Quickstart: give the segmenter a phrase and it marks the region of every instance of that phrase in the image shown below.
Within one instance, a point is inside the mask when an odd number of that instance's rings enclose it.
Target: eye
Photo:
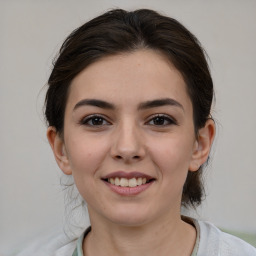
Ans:
[[[157,126],[166,126],[174,124],[177,124],[176,120],[173,118],[172,118],[169,116],[161,114],[159,114],[155,116],[148,121],[147,124]]]
[[[80,123],[83,125],[92,126],[99,126],[110,125],[110,122],[109,122],[103,117],[99,115],[92,115],[88,116],[82,119]]]

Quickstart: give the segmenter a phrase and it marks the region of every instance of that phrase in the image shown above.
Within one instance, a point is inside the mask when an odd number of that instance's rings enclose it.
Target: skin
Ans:
[[[83,244],[84,254],[90,255],[190,255],[193,249],[196,237],[196,232],[193,226],[181,220],[180,213],[182,190],[188,171],[196,171],[207,159],[215,132],[214,124],[212,120],[207,121],[205,127],[199,130],[197,139],[194,130],[192,104],[186,90],[186,85],[181,75],[169,61],[159,53],[149,50],[139,50],[132,53],[106,57],[92,64],[75,77],[71,84],[65,112],[64,129],[64,137],[59,136],[54,127],[49,127],[47,133],[48,139],[54,153],[57,163],[64,173],[68,175],[73,175],[78,190],[87,203],[92,229]],[[131,172],[135,171],[149,175],[154,178],[154,182],[144,191],[135,196],[122,196],[112,191],[101,178],[115,171]],[[176,104],[165,104],[158,106],[141,107],[145,102],[167,98],[174,100]],[[82,103],[84,99],[96,99],[112,104],[112,109]],[[95,114],[100,115],[100,119],[95,119]],[[160,114],[160,119],[155,117]]]

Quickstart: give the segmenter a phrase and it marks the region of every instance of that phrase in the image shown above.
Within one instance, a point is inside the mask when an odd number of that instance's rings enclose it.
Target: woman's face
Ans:
[[[131,53],[106,57],[88,67],[79,74],[72,82],[65,112],[64,129],[64,142],[60,139],[57,148],[61,148],[61,160],[58,164],[66,174],[72,174],[79,192],[87,203],[91,219],[127,225],[140,225],[168,217],[178,216],[180,209],[182,190],[188,170],[194,171],[198,169],[199,165],[195,156],[198,144],[195,138],[192,104],[186,90],[186,86],[180,73],[162,56],[154,51],[146,50],[141,50]]]

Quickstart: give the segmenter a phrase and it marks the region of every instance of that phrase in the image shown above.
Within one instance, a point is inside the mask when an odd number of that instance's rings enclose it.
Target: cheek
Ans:
[[[171,138],[163,140],[159,140],[154,142],[155,147],[151,147],[150,156],[153,161],[158,174],[158,178],[160,186],[159,190],[161,191],[161,198],[158,202],[157,208],[162,209],[163,205],[171,208],[175,206],[180,207],[182,193],[184,184],[187,176],[189,164],[191,156],[190,145],[187,141],[180,138],[175,139]]]
[[[83,137],[79,136],[68,139],[67,148],[68,156],[70,165],[72,170],[72,174],[76,180],[85,180],[87,181],[97,175],[97,171],[106,156],[108,149],[108,142],[98,139],[94,139],[90,136]]]
[[[178,139],[178,135],[176,138],[166,138],[160,141],[154,142],[154,147],[151,148],[151,155],[153,160],[160,170],[160,174],[164,177],[166,176],[170,178],[169,176],[173,176],[182,177],[187,175],[187,173],[191,159],[192,153],[192,143],[191,139],[183,137]]]
[[[93,204],[96,198],[100,198],[98,195],[99,191],[97,189],[97,183],[99,180],[100,172],[98,171],[101,167],[108,151],[108,143],[105,141],[92,139],[92,137],[81,138],[77,139],[75,137],[68,139],[68,153],[69,161],[72,171],[72,175],[74,179],[77,188],[80,194],[88,204]]]

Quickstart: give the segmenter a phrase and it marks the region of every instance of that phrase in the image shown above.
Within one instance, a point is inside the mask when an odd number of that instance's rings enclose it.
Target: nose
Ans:
[[[118,126],[113,136],[113,139],[111,151],[111,155],[114,159],[123,161],[126,163],[134,162],[142,160],[145,156],[145,149],[143,141],[143,137],[139,130],[139,128],[135,125],[127,124],[124,123]]]

